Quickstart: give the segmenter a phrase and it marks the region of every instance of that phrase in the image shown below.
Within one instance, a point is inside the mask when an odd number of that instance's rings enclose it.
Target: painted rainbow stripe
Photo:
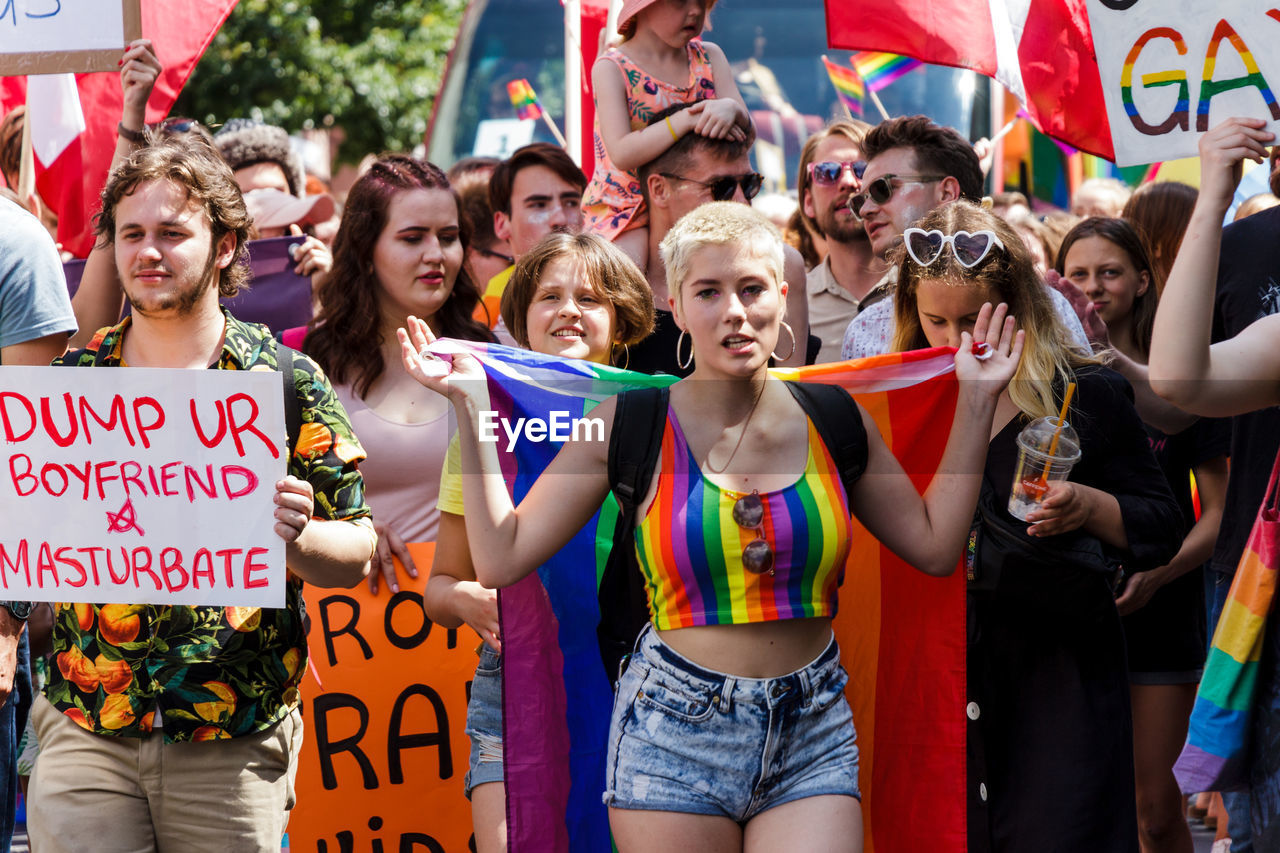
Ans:
[[[852,63],[871,91],[879,91],[924,64],[919,60],[890,53],[870,51],[860,51],[853,54]]]
[[[1143,87],[1178,86],[1178,99],[1172,112],[1164,121],[1157,125],[1148,124],[1140,115],[1132,95],[1132,83],[1135,63],[1149,41],[1160,38],[1172,41],[1179,56],[1187,54],[1187,47],[1179,32],[1167,27],[1158,27],[1147,31],[1135,42],[1124,62],[1121,75],[1121,97],[1126,113],[1134,127],[1141,133],[1154,136],[1164,134],[1175,128],[1185,130],[1189,129],[1189,87],[1186,74],[1179,70],[1159,72],[1144,75],[1142,81]]]
[[[832,62],[825,55],[822,59],[830,80],[841,102],[855,115],[863,116],[863,101],[866,96],[866,87],[862,79],[855,70],[847,68]]]
[[[542,114],[542,109],[535,93],[527,79],[522,78],[510,81],[507,85],[509,97],[519,119],[523,120],[540,118]]]
[[[1260,92],[1273,120],[1280,120],[1280,108],[1272,91],[1261,73],[1253,55],[1239,35],[1226,20],[1221,19],[1211,38],[1205,60],[1200,96],[1197,106],[1196,130],[1203,133],[1209,129],[1210,100],[1216,95],[1239,88],[1254,87]],[[1212,80],[1219,46],[1224,39],[1229,40],[1243,61],[1247,73],[1243,76],[1219,81]]]

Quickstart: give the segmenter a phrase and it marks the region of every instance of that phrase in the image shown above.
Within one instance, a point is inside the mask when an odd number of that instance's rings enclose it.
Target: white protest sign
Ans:
[[[129,41],[141,37],[140,0],[0,0],[0,75],[15,75],[69,72],[116,71],[120,57]]]
[[[1088,0],[1088,15],[1108,113],[1117,164],[1125,167],[1197,155],[1198,136],[1231,115],[1266,118],[1272,131],[1280,127],[1280,109],[1273,91],[1280,82],[1280,52],[1273,47],[1280,38],[1280,11],[1273,3],[1256,0],[1219,0],[1211,5],[1197,0]]]
[[[280,374],[274,371],[0,367],[0,598],[13,600],[283,607],[286,576],[283,540],[274,532],[275,484],[285,474],[288,455]]]

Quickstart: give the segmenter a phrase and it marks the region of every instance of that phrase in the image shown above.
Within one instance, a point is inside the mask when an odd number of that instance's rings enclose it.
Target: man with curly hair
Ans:
[[[365,456],[330,385],[312,361],[293,352],[282,352],[286,393],[297,398],[301,427],[291,438],[288,472],[275,487],[275,531],[286,543],[286,607],[275,609],[97,604],[62,604],[54,622],[55,668],[32,713],[42,752],[31,781],[28,828],[34,849],[53,851],[158,849],[278,851],[292,799],[301,730],[298,687],[307,660],[300,584],[351,587],[367,574],[374,536],[356,463]],[[250,218],[230,169],[201,137],[186,135],[148,138],[108,180],[97,228],[100,239],[112,248],[121,283],[133,307],[131,318],[99,331],[85,348],[64,354],[55,364],[83,367],[148,367],[233,370],[276,369],[278,348],[265,327],[242,323],[219,306],[219,295],[235,295],[248,275],[241,261]]]

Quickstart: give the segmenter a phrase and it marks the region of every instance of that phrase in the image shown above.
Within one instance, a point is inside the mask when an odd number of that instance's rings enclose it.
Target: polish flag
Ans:
[[[0,78],[0,114],[27,103],[36,165],[36,184],[41,196],[59,215],[58,239],[63,249],[83,259],[93,246],[92,219],[100,208],[99,194],[105,182],[116,143],[116,126],[122,115],[122,92],[118,72],[100,72],[71,75],[40,75]],[[141,0],[142,36],[151,40],[164,69],[156,84],[146,111],[148,123],[164,119],[203,53],[237,0]]]
[[[970,69],[996,79],[1019,99],[1041,131],[1078,149],[1114,160],[1109,124],[1084,0],[825,0],[829,46],[836,49],[889,51],[931,63]]]

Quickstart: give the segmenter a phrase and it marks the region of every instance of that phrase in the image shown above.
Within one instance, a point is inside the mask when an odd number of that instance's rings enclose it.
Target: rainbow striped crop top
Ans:
[[[760,534],[758,530],[740,528],[731,513],[742,493],[723,490],[705,478],[690,450],[673,411],[669,409],[661,447],[661,465],[655,498],[636,528],[637,557],[645,578],[651,618],[656,628],[664,630],[700,625],[745,624],[806,617],[832,617],[837,611],[837,593],[850,549],[851,517],[838,469],[811,421],[808,432],[809,454],[804,472],[796,482],[782,490],[760,494],[764,504],[763,535],[774,551],[774,571],[756,575],[743,568],[743,548]]]

